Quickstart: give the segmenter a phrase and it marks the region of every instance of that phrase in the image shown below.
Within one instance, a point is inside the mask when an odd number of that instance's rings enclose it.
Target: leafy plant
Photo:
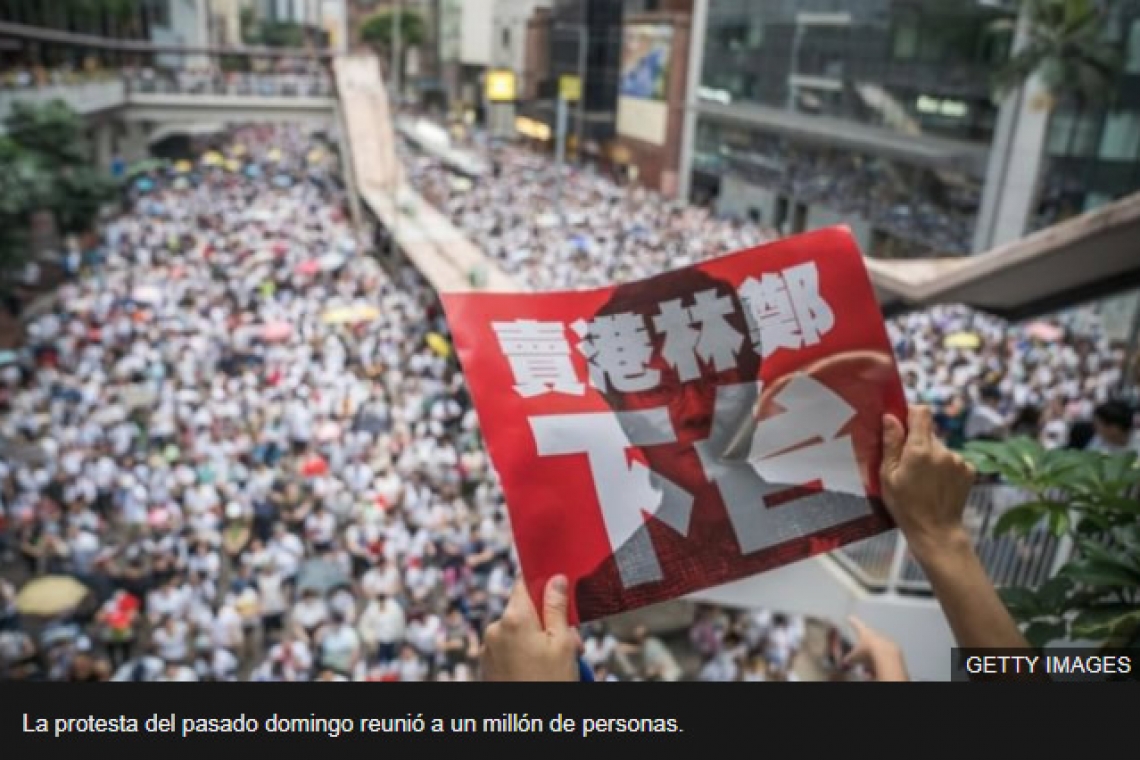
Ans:
[[[1074,94],[1086,102],[1102,100],[1111,89],[1110,85],[1119,71],[1120,61],[1118,52],[1102,40],[1105,17],[1104,8],[1094,0],[1023,0],[1023,13],[1028,15],[1027,41],[994,76],[994,88],[1002,96],[1021,86],[1034,75],[1038,75],[1053,99]],[[1012,27],[1012,22],[1006,20],[998,23]]]
[[[361,41],[382,49],[389,49],[393,41],[394,13],[389,11],[375,14],[364,21],[360,30]],[[400,29],[401,45],[408,47],[414,47],[422,44],[425,37],[425,23],[423,18],[419,13],[404,9],[400,15]]]
[[[980,473],[1000,475],[1006,482],[1030,494],[1028,501],[1005,512],[994,525],[993,535],[1023,536],[1042,526],[1058,539],[1066,537],[1071,541],[1072,555],[1056,576],[1036,589],[1012,588],[1000,590],[1013,615],[1026,625],[1025,634],[1036,647],[1061,639],[1086,639],[1109,645],[1127,645],[1140,639],[1140,466],[1135,453],[1112,455],[1086,451],[1048,450],[1027,437],[1002,442],[969,442],[965,454]]]
[[[5,122],[6,136],[0,139],[0,270],[10,270],[26,262],[30,254],[29,233],[32,218],[38,212],[50,212],[58,229],[64,233],[84,233],[93,226],[102,207],[115,197],[116,185],[109,175],[92,165],[89,160],[90,148],[79,117],[62,101],[38,105],[17,102]]]

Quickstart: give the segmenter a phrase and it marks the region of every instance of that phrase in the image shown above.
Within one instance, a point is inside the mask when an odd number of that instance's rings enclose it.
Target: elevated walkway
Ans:
[[[516,292],[524,289],[487,257],[448,220],[408,186],[396,154],[394,125],[376,57],[369,55],[340,56],[333,64],[352,169],[361,199],[395,240],[398,248],[438,292],[460,292],[474,290],[497,292]]]
[[[91,119],[111,117],[126,122],[138,122],[162,126],[174,124],[182,125],[253,122],[327,123],[334,118],[337,102],[333,92],[313,95],[287,92],[284,88],[268,89],[272,94],[246,93],[222,89],[197,92],[174,89],[142,91],[123,78],[110,77],[91,81],[12,90],[0,90],[0,127],[17,102],[41,104],[61,99],[78,114]]]
[[[929,260],[867,260],[867,265],[882,306],[889,313],[944,303],[961,303],[1010,319],[1027,318],[1133,289],[1140,284],[1140,192],[1116,202],[976,256]]]

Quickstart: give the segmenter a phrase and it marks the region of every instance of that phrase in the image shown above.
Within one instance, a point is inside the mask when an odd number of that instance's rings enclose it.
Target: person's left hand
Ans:
[[[578,681],[579,677],[577,658],[580,642],[577,632],[568,625],[569,605],[568,580],[563,576],[555,576],[548,582],[544,592],[544,613],[541,621],[522,580],[517,582],[501,619],[489,626],[485,634],[481,659],[484,681]]]

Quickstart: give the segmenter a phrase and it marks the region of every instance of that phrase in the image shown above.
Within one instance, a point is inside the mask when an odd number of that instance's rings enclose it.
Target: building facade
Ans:
[[[1072,98],[1058,104],[1052,115],[1047,134],[1042,199],[1030,223],[1031,229],[1036,229],[1079,213],[1097,208],[1140,189],[1140,0],[1118,0],[1111,4],[1107,23],[1104,30],[1105,44],[1119,48],[1121,65],[1116,79],[1101,102],[1082,102]]]
[[[993,77],[1025,37],[1026,20],[1018,17],[1018,3],[993,0],[771,0],[696,0],[694,15],[697,40],[683,156],[682,192],[695,201],[713,204],[723,213],[755,220],[791,233],[839,222],[850,224],[870,255],[912,257],[980,252],[1140,189],[1140,0],[1110,2],[1103,43],[1119,49],[1125,64],[1102,103],[1082,103],[1061,97],[1052,111],[1033,105],[1032,82],[1000,103],[993,100]]]
[[[1008,57],[1013,33],[994,22],[1011,16],[1009,11],[973,0],[773,0],[761,4],[737,0],[698,0],[695,17],[701,48],[694,53],[693,106],[683,191],[695,200],[713,204],[724,213],[750,219],[790,233],[838,222],[849,223],[866,251],[885,256],[969,253],[998,110],[991,97],[990,73]]]
[[[627,180],[657,191],[670,198],[677,194],[688,82],[692,3],[679,0],[669,3],[657,3],[668,9],[644,12],[627,11],[623,21],[623,39],[617,111],[616,138],[610,157]]]

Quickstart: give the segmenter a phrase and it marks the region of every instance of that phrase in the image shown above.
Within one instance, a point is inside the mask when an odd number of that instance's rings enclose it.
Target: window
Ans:
[[[1086,158],[1094,156],[1097,151],[1098,129],[1099,125],[1096,116],[1091,114],[1079,114],[1069,111],[1059,111],[1054,114],[1049,130],[1047,142],[1047,150],[1050,155],[1058,157]]]
[[[1107,205],[1112,202],[1113,198],[1109,195],[1097,192],[1091,192],[1086,195],[1083,210],[1086,213]]]
[[[161,27],[171,27],[171,17],[170,0],[147,0],[147,8],[151,25]]]
[[[501,33],[502,45],[504,49],[509,49],[511,44],[510,39],[511,39],[510,28],[508,27],[504,27]]]
[[[911,60],[915,58],[918,52],[919,36],[919,29],[917,21],[913,14],[909,14],[899,19],[893,31],[892,46],[892,55],[897,60]]]
[[[1100,143],[1099,158],[1107,160],[1133,160],[1140,156],[1140,112],[1128,111],[1118,111],[1109,114],[1106,118],[1103,132]]]
[[[1135,74],[1140,73],[1140,18],[1132,21],[1129,30],[1126,46],[1125,66],[1124,67],[1125,72]]]

